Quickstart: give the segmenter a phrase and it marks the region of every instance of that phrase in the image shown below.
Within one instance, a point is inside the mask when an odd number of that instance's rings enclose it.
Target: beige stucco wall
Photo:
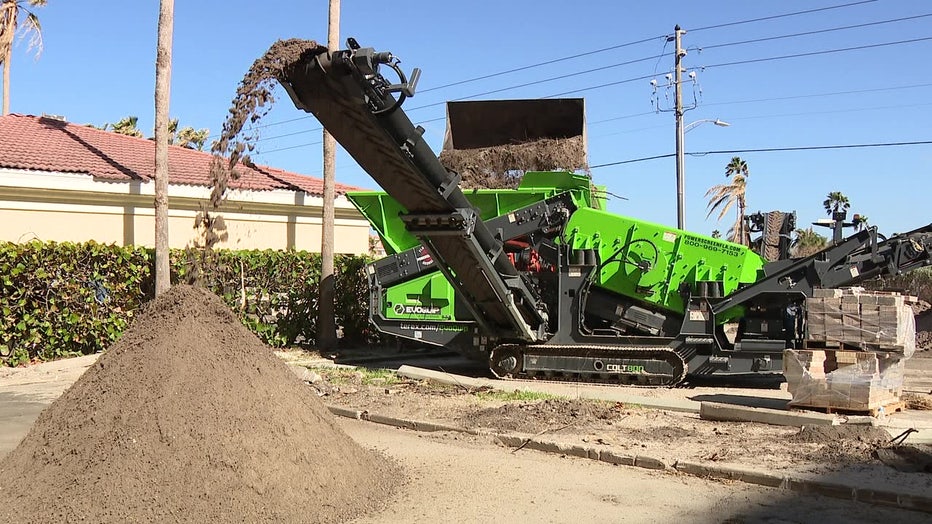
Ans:
[[[46,241],[85,241],[150,246],[154,245],[154,210],[151,184],[102,182],[85,175],[39,173],[8,170],[0,170],[0,240],[21,242],[36,238]],[[322,198],[289,191],[231,192],[222,212],[229,236],[228,241],[218,246],[236,249],[290,249],[320,251]],[[193,227],[196,213],[208,194],[206,188],[187,186],[171,186],[169,192],[169,238],[172,247],[184,247],[191,244],[197,235]],[[336,201],[335,252],[361,254],[368,251],[369,224],[343,196]]]

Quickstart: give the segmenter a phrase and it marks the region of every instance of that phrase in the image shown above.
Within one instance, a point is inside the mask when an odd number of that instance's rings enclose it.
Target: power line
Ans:
[[[603,88],[642,80],[646,80],[655,76],[654,74],[648,75],[611,82],[587,87],[544,96],[543,99],[555,98],[571,94]]]
[[[638,63],[666,56],[662,54],[608,65],[581,71],[556,76],[501,88],[480,93],[470,95],[452,100],[453,101],[462,101],[510,90],[537,85],[549,82],[568,78],[580,75]],[[408,112],[446,104],[447,101],[440,102],[418,106],[408,109]]]
[[[736,149],[730,150],[713,150],[700,152],[686,153],[691,156],[703,156],[710,155],[767,152],[804,151],[821,150],[844,149],[865,148],[886,147],[920,145],[927,145],[932,144],[932,140],[922,141],[856,144],[816,146],[783,147],[771,148]],[[594,169],[613,166],[674,157],[675,153],[657,155],[621,161],[606,163],[595,165],[590,165],[588,169]]]
[[[515,68],[453,82],[430,88],[419,90],[423,93],[496,77],[556,63],[592,55],[648,42],[662,38],[666,41],[666,34],[596,49]],[[713,28],[730,26],[774,19],[848,7],[873,2],[877,0],[865,0],[857,2],[783,14],[732,22],[711,26],[702,27],[690,31],[700,31]],[[906,20],[920,17],[910,17],[898,20]],[[877,23],[888,23],[885,21]]]
[[[864,0],[855,2],[800,11],[745,20],[719,24],[690,29],[691,32],[695,32],[726,27],[782,18],[831,10],[838,9],[860,5],[874,2],[877,0]]]
[[[813,56],[851,51],[869,49],[932,40],[932,37],[921,37],[912,39],[850,47],[786,55],[744,60],[701,66],[701,69],[708,69],[718,67],[723,67],[780,60]]]
[[[290,146],[268,150],[258,150],[257,152],[260,154],[265,154],[295,149],[304,147],[308,147],[314,145],[318,145],[322,144],[322,141],[317,141],[315,142],[307,143]]]
[[[906,85],[854,90],[805,94],[765,98],[727,101],[707,103],[704,106],[715,106],[753,103],[833,96],[918,88],[932,86],[932,82]],[[656,114],[652,111],[614,117],[588,122],[588,125],[596,125],[608,122]],[[271,153],[315,145],[320,145],[320,141],[262,151],[262,153]],[[258,139],[260,141],[295,135],[307,132],[320,131],[320,127],[311,130]],[[416,122],[417,125],[445,120],[445,116]],[[761,118],[765,116],[793,116],[785,114],[781,115],[765,115],[753,117],[743,117],[739,119]],[[885,106],[887,107],[868,108],[872,110],[899,107],[904,106]],[[645,79],[642,77],[634,80],[629,79],[618,82],[622,83]],[[590,87],[593,89],[605,86],[604,85]],[[857,111],[863,109],[847,110],[848,111]],[[649,129],[643,128],[638,130]]]
[[[658,38],[664,38],[665,34],[597,49],[529,65],[467,79],[418,91],[422,93],[442,89],[529,69],[613,50],[652,41]],[[873,2],[877,0],[864,0],[856,2],[832,6],[744,20],[691,29],[692,32],[744,24],[806,14],[849,7]],[[310,118],[306,116],[258,125],[256,128],[265,128]],[[207,138],[214,138],[220,135],[214,135]]]
[[[555,76],[478,93],[454,99],[451,101],[462,101],[507,91],[536,85],[577,76],[624,66],[661,58],[670,54],[665,53],[607,65],[580,71]],[[439,102],[412,107],[407,109],[408,112],[439,106],[446,104],[448,101]],[[310,115],[287,120],[256,126],[254,128],[261,128],[310,118]],[[257,141],[273,139],[323,129],[318,127],[312,130],[304,131],[265,138],[261,138]],[[423,90],[419,92],[427,91]]]
[[[924,83],[920,84],[916,84],[878,88],[821,93],[809,94],[757,99],[751,99],[731,101],[704,103],[703,106],[740,104],[799,99],[841,95],[856,94],[894,90],[907,89],[932,86],[932,83]]]
[[[644,43],[663,38],[665,38],[665,34],[657,36],[597,49],[546,61],[536,63],[529,65],[471,78],[453,82],[435,87],[420,90],[421,93],[442,89],[474,82],[543,66],[591,55]]]
[[[841,109],[817,111],[811,111],[792,113],[785,113],[757,115],[746,116],[734,118],[729,120],[737,121],[767,118],[772,118],[796,116],[806,116],[828,114],[835,114],[842,113],[846,114],[867,111],[872,111],[892,109],[911,108],[917,108],[932,105],[932,102],[919,104],[914,103],[893,105],[868,107],[860,107],[853,109]]]
[[[925,141],[896,142],[882,143],[852,144],[817,146],[809,146],[768,148],[747,149],[733,150],[714,150],[702,152],[686,153],[692,156],[704,156],[712,154],[730,154],[739,153],[772,152],[798,151],[817,150],[849,149],[862,148],[889,147],[899,146],[922,145],[932,144],[932,139]]]
[[[732,122],[737,122],[748,120],[767,118],[776,118],[800,116],[810,117],[814,115],[833,114],[848,114],[869,111],[906,108],[916,108],[932,105],[932,101],[931,103],[916,104],[915,103],[894,105],[867,107],[859,107],[852,109],[841,109],[818,111],[810,111],[794,113],[780,113],[759,115],[745,116],[728,119]],[[667,129],[668,125],[657,125],[655,126],[643,127],[635,129],[630,129],[606,133],[589,134],[589,138],[601,138],[605,137],[651,130],[656,129]]]
[[[605,123],[607,122],[633,118],[641,116],[655,115],[658,112],[654,111],[648,111],[650,112],[645,112],[634,114],[620,116],[608,118],[600,120],[588,122],[587,125],[593,125]]]
[[[703,106],[716,106],[766,102],[832,96],[896,90],[907,89],[932,86],[932,83],[924,83],[899,86],[894,86],[856,90],[816,93],[766,98],[723,101],[717,102],[703,103]],[[644,112],[624,115],[587,122],[587,125],[596,125],[614,121],[629,119],[644,116],[650,116],[658,113],[655,111]],[[750,118],[751,117],[743,117],[739,119]],[[639,130],[648,129],[648,128],[637,129]],[[441,120],[444,118],[434,119]]]
[[[788,100],[867,93],[926,87],[932,86],[932,82],[908,85],[830,92],[816,93],[765,98],[711,102],[704,103],[703,106],[714,106],[744,104]],[[655,111],[645,112],[614,117],[588,122],[588,125],[595,125],[613,121],[621,120],[643,116],[654,115]],[[322,131],[321,126],[309,129],[285,134],[259,138],[257,142]],[[416,122],[416,124],[422,124],[443,121],[445,116]],[[278,123],[286,123],[304,119],[310,116],[283,121]],[[305,145],[313,145],[320,144],[319,140]],[[276,149],[264,152],[276,152],[284,149]],[[602,86],[594,86],[597,88]]]
[[[697,49],[701,51],[709,49],[762,42],[803,36],[807,36],[850,29],[860,28],[922,18],[932,16],[932,13],[919,15],[860,24],[810,31],[746,40],[706,46],[701,46]]]

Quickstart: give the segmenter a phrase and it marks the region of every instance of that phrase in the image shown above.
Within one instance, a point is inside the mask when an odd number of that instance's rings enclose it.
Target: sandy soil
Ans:
[[[863,483],[881,485],[889,483],[917,493],[932,491],[932,474],[904,474],[878,460],[877,451],[889,445],[890,435],[884,429],[867,425],[801,428],[734,422],[713,422],[700,419],[698,415],[649,409],[617,403],[559,398],[517,401],[504,399],[500,393],[398,378],[374,376],[364,371],[321,369],[316,370],[321,379],[309,385],[328,404],[410,419],[440,422],[468,428],[485,428],[502,432],[532,435],[540,434],[559,442],[600,446],[630,454],[646,455],[672,463],[682,460],[749,466],[775,472],[808,476],[829,474],[858,479]],[[932,473],[932,446],[915,446],[928,461],[928,473]],[[655,394],[688,395],[690,390],[641,390]]]
[[[718,482],[677,474],[614,466],[582,459],[562,458],[526,450],[511,452],[490,439],[459,434],[422,434],[347,419],[342,426],[358,442],[376,449],[405,465],[411,480],[407,488],[382,512],[361,518],[354,524],[375,524],[403,522],[478,522],[499,523],[529,522],[654,523],[663,522],[748,524],[753,523],[874,523],[879,522],[918,523],[927,521],[928,515],[770,489],[734,482]]]
[[[451,520],[482,522],[536,521],[647,522],[925,522],[928,515],[750,486],[739,482],[720,482],[549,455],[534,451],[506,449],[491,437],[478,437],[456,433],[416,433],[342,418],[338,423],[355,441],[404,465],[408,482],[383,512],[355,521],[362,523]],[[688,455],[714,461],[734,461],[762,469],[773,463],[792,472],[793,461],[780,458],[780,441],[792,439],[798,430],[755,425],[708,423],[692,416],[605,403],[550,402],[529,408],[530,402],[508,402],[456,388],[343,371],[339,375],[306,387],[326,403],[369,409],[373,412],[404,415],[420,419],[445,419],[462,425],[512,427],[527,431],[551,428],[546,437],[610,447],[623,447],[660,458]],[[798,468],[812,477],[851,482],[853,478],[868,485],[925,493],[930,489],[927,474],[878,473],[882,465],[864,456],[856,441],[840,451],[854,462],[841,463],[841,459],[817,460],[825,435],[802,436],[784,447],[803,459]],[[97,359],[96,355],[13,370],[0,370],[0,391],[51,401]]]

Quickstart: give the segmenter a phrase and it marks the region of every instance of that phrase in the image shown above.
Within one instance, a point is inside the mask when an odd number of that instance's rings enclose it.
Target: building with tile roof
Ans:
[[[18,242],[36,238],[48,241],[87,241],[150,246],[154,245],[154,142],[66,122],[59,118],[11,114],[0,118],[0,240]],[[226,201],[220,209],[230,237],[218,247],[237,249],[291,249],[319,251],[322,209],[323,180],[266,166],[236,167],[237,178],[230,181]],[[210,195],[209,153],[173,146],[169,147],[169,235],[171,247],[186,247],[195,239],[194,217]],[[336,184],[335,250],[339,253],[368,253],[369,224],[345,197],[345,192],[359,188]]]

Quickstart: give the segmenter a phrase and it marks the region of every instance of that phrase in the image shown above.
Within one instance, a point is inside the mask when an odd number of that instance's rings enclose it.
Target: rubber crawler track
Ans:
[[[498,378],[512,380],[554,382],[554,383],[583,382],[588,384],[619,385],[654,388],[675,386],[684,380],[687,372],[684,358],[672,349],[664,347],[646,347],[583,345],[531,345],[503,344],[495,348],[490,354],[489,361],[492,372]],[[525,355],[574,356],[592,358],[628,358],[660,360],[670,365],[674,369],[673,378],[654,376],[656,380],[646,384],[644,375],[633,373],[600,373],[595,371],[588,373],[555,371],[552,375],[542,374],[532,375],[523,371],[515,373],[502,373],[495,362],[506,352]]]

